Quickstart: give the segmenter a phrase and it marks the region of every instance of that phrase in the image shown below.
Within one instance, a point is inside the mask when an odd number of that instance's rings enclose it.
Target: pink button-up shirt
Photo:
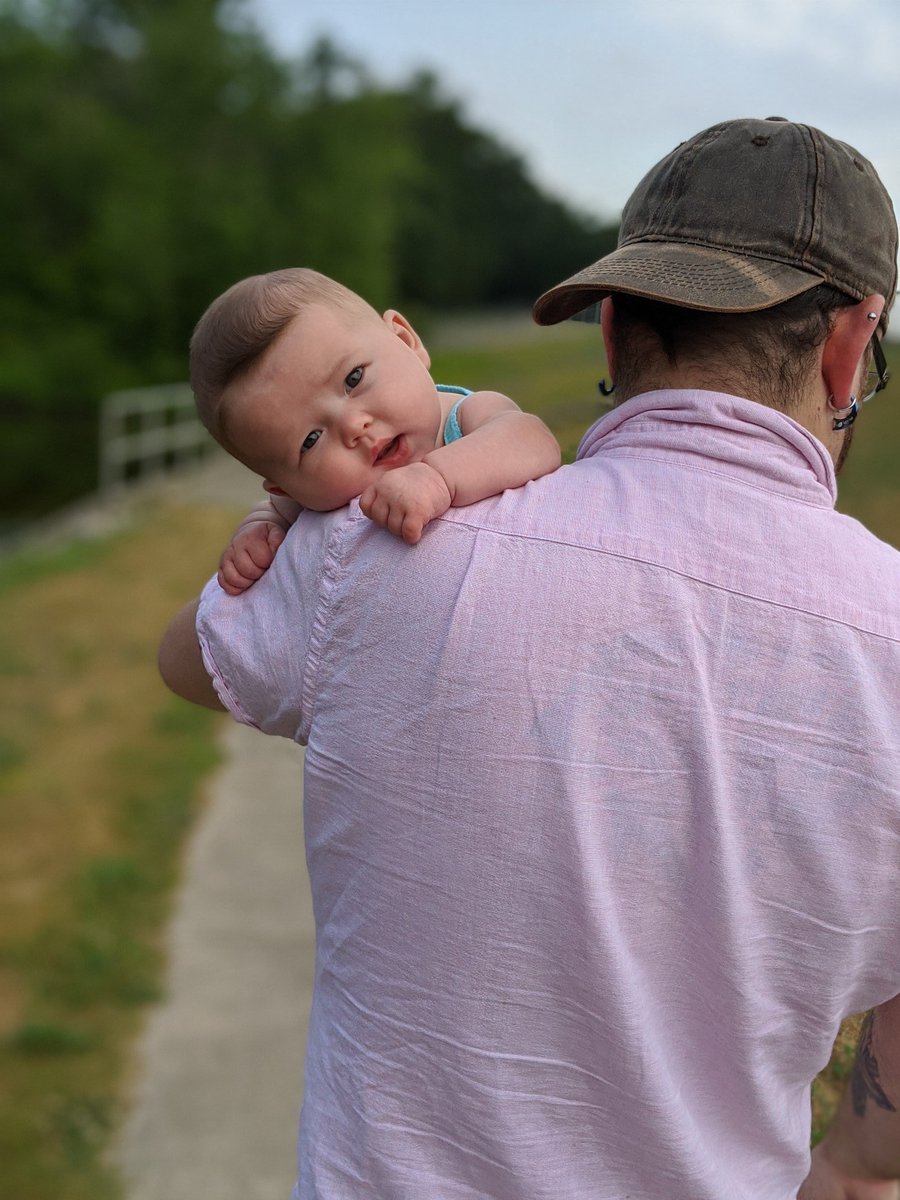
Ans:
[[[840,1018],[900,993],[900,555],[834,509],[835,481],[827,451],[792,419],[743,399],[709,392],[656,392],[629,400],[589,430],[575,464],[499,498],[445,514],[413,548],[375,528],[357,509],[301,516],[264,579],[238,600],[208,585],[198,623],[208,669],[236,718],[306,743],[305,832],[317,931],[316,990],[309,1037],[297,1197],[338,1200],[789,1200],[808,1169],[810,1080],[827,1061]]]

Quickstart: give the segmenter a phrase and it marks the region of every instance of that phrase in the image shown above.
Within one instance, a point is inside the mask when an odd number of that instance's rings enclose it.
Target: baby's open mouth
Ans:
[[[379,462],[395,453],[399,448],[401,435],[396,435],[391,441],[387,443],[377,455],[375,461]]]

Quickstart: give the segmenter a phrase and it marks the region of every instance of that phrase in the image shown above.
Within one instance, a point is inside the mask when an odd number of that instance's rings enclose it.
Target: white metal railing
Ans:
[[[135,481],[143,480],[197,458],[215,443],[197,418],[191,389],[186,382],[117,392],[106,397],[101,407],[99,459],[99,484],[101,492],[110,492]]]

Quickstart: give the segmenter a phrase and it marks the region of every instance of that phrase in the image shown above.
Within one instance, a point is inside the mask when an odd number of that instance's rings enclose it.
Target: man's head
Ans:
[[[897,285],[897,224],[889,196],[871,164],[851,147],[811,127],[776,118],[725,121],[684,142],[647,173],[625,206],[617,250],[540,296],[533,311],[539,324],[555,324],[612,294],[611,348],[617,360],[616,381],[628,398],[629,388],[654,386],[654,379],[643,380],[642,365],[649,352],[654,371],[671,379],[671,368],[700,359],[713,387],[717,370],[723,378],[755,377],[757,400],[787,409],[802,380],[807,379],[838,314],[879,296],[876,325],[883,334]]]
[[[216,299],[199,321],[191,342],[191,382],[201,420],[227,451],[266,479],[268,491],[289,496],[310,509],[327,510],[340,507],[359,495],[385,471],[419,460],[437,445],[441,424],[441,403],[430,376],[428,353],[409,322],[393,309],[381,315],[351,290],[313,270],[298,267],[244,279]]]

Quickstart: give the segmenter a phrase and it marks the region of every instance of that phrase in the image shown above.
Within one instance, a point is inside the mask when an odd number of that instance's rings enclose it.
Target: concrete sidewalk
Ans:
[[[170,959],[165,998],[151,1016],[139,1051],[133,1105],[119,1144],[117,1160],[127,1180],[127,1200],[288,1200],[293,1185],[297,1120],[302,1084],[302,1056],[312,989],[314,936],[302,841],[300,784],[303,752],[296,745],[235,725],[222,727],[227,764],[212,781],[210,803],[192,838],[170,938]]]
[[[302,749],[283,739],[267,737],[222,717],[224,765],[208,782],[209,801],[187,845],[182,882],[167,939],[168,961],[163,1000],[150,1014],[136,1057],[130,1110],[114,1153],[127,1184],[126,1200],[289,1200],[295,1177],[295,1145],[302,1084],[302,1062],[314,967],[314,934],[302,834]],[[214,454],[201,467],[154,484],[153,495],[178,501],[246,510],[261,497],[259,480],[226,456]]]

